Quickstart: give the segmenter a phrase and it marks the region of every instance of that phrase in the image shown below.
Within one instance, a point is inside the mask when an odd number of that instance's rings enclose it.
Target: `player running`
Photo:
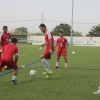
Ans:
[[[1,47],[3,47],[9,43],[9,39],[11,39],[11,36],[9,32],[8,34],[8,27],[7,26],[3,26],[3,32],[4,33],[0,34],[0,41]],[[5,66],[5,69],[7,69],[7,66]],[[0,54],[0,56],[1,56],[1,55]]]
[[[45,39],[45,43],[40,46],[42,46],[46,45],[46,48],[42,55],[41,54],[40,58],[44,66],[44,72],[41,74],[49,74],[45,77],[48,78],[51,73],[52,75],[52,71],[50,69],[49,62],[48,64],[47,59],[51,59],[51,54],[53,54],[54,50],[54,41],[52,33],[48,31],[45,25],[43,24],[42,23],[39,27],[40,29],[44,34]]]
[[[16,38],[12,38],[11,43],[12,41],[12,43],[5,45],[0,51],[1,52],[3,52],[1,58],[0,65],[0,69],[1,71],[6,64],[7,68],[7,69],[12,70],[10,69],[14,69],[14,70],[12,78],[12,84],[17,84],[16,77],[17,77],[18,69],[17,63],[18,59],[18,47],[16,45],[18,41]],[[15,60],[13,60],[13,55],[15,55]]]
[[[66,58],[67,54],[67,49],[69,44],[68,43],[67,39],[63,37],[63,31],[60,31],[59,36],[61,37],[57,39],[57,42],[55,46],[55,50],[56,52],[56,48],[58,45],[57,57],[56,66],[54,66],[54,68],[58,68],[59,58],[60,60],[61,54],[64,58],[65,62],[65,68],[68,69],[67,60],[67,56]]]

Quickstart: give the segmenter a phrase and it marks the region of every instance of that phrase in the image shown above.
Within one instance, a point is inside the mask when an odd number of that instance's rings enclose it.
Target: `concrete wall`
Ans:
[[[100,37],[73,37],[73,45],[80,46],[100,46]],[[27,39],[27,40],[32,42],[33,45],[39,45],[45,42],[44,40],[44,36],[29,36],[28,34]],[[67,39],[70,44],[70,37],[64,37],[67,38]],[[58,36],[54,36],[54,40],[57,40]]]

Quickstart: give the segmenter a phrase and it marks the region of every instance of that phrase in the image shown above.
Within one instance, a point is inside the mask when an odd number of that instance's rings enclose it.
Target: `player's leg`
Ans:
[[[17,84],[16,77],[17,77],[18,69],[19,68],[15,69],[14,70],[12,78],[12,84]]]
[[[99,86],[98,91],[92,93],[95,94],[99,94],[100,96],[100,78],[99,81]]]
[[[54,68],[58,68],[59,64],[59,60],[61,56],[61,50],[58,50],[57,53],[56,63],[56,67],[55,65]]]
[[[100,80],[99,78],[99,83],[98,94],[100,94]]]
[[[65,64],[65,68],[68,69],[67,58],[67,52],[64,48],[64,50],[62,50],[62,55],[64,58]]]
[[[68,57],[64,56],[65,64],[65,68],[68,69],[67,58]]]
[[[43,53],[40,57],[41,60],[44,66],[44,71],[42,73],[43,75],[46,74],[47,69],[46,60],[44,57]]]
[[[59,62],[60,56],[57,55],[56,63],[56,67],[55,65],[54,68],[58,68],[59,64]]]
[[[17,84],[17,80],[16,82],[18,71],[18,67],[16,63],[14,63],[16,62],[12,60],[10,61],[6,61],[7,68],[10,69],[14,69],[14,71],[12,77],[12,84]]]
[[[52,74],[52,70],[51,72],[49,64],[46,59],[50,59],[51,57],[52,56],[48,53],[45,54],[42,54],[40,58],[44,66],[44,72],[41,74],[46,74],[47,71],[48,74]]]

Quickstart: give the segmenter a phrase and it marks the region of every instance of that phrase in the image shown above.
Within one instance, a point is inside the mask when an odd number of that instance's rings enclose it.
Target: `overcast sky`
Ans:
[[[0,21],[11,21],[28,20],[34,20],[41,19],[42,15],[42,11],[44,14],[44,20],[46,16],[46,20],[62,21],[64,22],[71,22],[71,18],[72,4],[72,0],[0,0]],[[74,22],[79,23],[100,23],[100,0],[74,0]],[[38,27],[41,22],[41,20],[37,20],[39,21],[33,21],[15,22],[0,22],[0,31],[2,31],[2,29],[3,25],[7,25],[9,29],[9,31],[11,31],[18,27],[27,27],[29,32],[40,32],[39,28]],[[82,34],[87,34],[91,27],[98,24],[74,24],[74,30],[77,31],[82,32]],[[49,30],[51,31],[55,26],[60,24],[60,22],[45,21],[43,22],[47,25],[48,29]],[[71,23],[67,23],[69,24]]]

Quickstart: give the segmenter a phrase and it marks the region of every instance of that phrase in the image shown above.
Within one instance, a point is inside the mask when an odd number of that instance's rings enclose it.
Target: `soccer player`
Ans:
[[[44,66],[44,72],[41,74],[49,74],[45,77],[48,78],[51,73],[52,75],[52,71],[50,69],[49,62],[48,64],[47,59],[51,59],[51,54],[53,54],[54,50],[54,41],[52,33],[48,31],[45,25],[43,24],[42,23],[39,27],[40,29],[44,34],[45,39],[45,43],[40,46],[42,46],[46,45],[46,48],[43,53],[40,57],[41,60]]]
[[[8,33],[8,27],[7,26],[3,26],[3,33],[1,34],[0,39],[1,47],[3,47],[7,44],[9,43],[9,39],[11,39],[11,35],[12,34]]]
[[[66,58],[67,54],[67,49],[69,44],[68,43],[67,39],[65,37],[64,39],[63,32],[64,31],[60,31],[59,34],[60,38],[57,39],[57,42],[55,46],[55,50],[56,52],[56,48],[58,45],[57,57],[56,66],[54,66],[54,68],[58,68],[59,59],[61,56],[61,54],[64,58],[65,62],[65,68],[68,69],[67,60],[67,56]]]
[[[92,93],[96,94],[99,94],[100,96],[100,78],[99,81],[99,86],[98,91]]]
[[[7,26],[3,26],[3,32],[0,36],[0,41],[1,47],[3,47],[9,43],[9,39],[11,39],[11,36],[9,32],[8,34],[8,27]],[[7,69],[7,66],[5,66],[5,69]],[[0,56],[1,56],[1,55],[0,54]]]
[[[1,52],[3,52],[1,58],[0,65],[0,69],[1,71],[6,64],[8,70],[14,69],[13,75],[12,78],[12,84],[17,84],[16,77],[17,77],[18,69],[17,63],[18,59],[18,47],[16,45],[18,41],[16,38],[12,38],[11,43],[12,41],[12,43],[5,45],[0,51]],[[15,60],[13,60],[13,55],[15,55]]]

